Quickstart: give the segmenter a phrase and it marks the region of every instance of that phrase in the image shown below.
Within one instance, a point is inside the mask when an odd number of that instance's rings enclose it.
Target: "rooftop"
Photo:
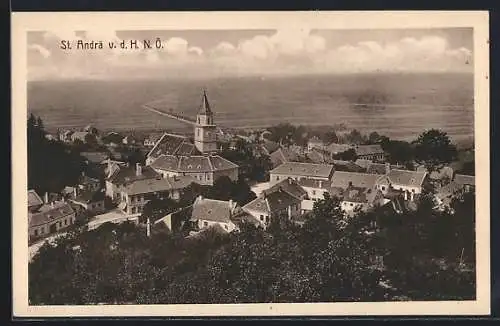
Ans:
[[[393,169],[387,174],[389,179],[392,184],[408,186],[421,186],[427,173],[426,172],[405,170]]]
[[[115,184],[123,184],[137,180],[146,179],[156,178],[161,175],[156,172],[149,166],[142,166],[141,168],[142,170],[140,175],[136,175],[136,167],[131,166],[127,167],[119,167],[117,164],[113,165],[113,170],[111,176],[108,177],[108,180]]]
[[[330,177],[334,169],[333,165],[329,164],[300,163],[298,162],[286,162],[269,172],[272,174],[278,174],[293,175],[309,177],[328,178]]]
[[[180,176],[173,178],[156,178],[136,180],[131,182],[124,187],[124,191],[129,195],[146,194],[151,193],[168,191],[176,189],[182,189],[188,186],[192,183],[195,182],[194,178],[187,176]]]
[[[302,188],[298,182],[290,178],[288,178],[274,185],[268,189],[263,191],[263,193],[268,194],[278,191],[284,191],[293,196],[300,199],[301,198],[306,195],[307,195],[307,192]],[[310,180],[313,181],[315,180]]]
[[[193,205],[192,215],[191,220],[205,220],[217,222],[227,223],[231,222],[231,216],[235,211],[237,206],[235,202],[225,201],[203,198],[198,197],[195,201]]]
[[[174,134],[164,133],[151,150],[147,155],[149,157],[156,158],[162,155],[181,155],[194,154],[192,155],[200,154],[194,145],[189,139],[188,137]]]
[[[200,155],[182,156],[166,155],[162,155],[152,162],[150,166],[155,169],[180,172],[209,172],[226,170],[238,168],[237,165],[217,155],[204,156]]]
[[[264,194],[250,202],[243,207],[244,210],[263,212],[269,214],[275,213],[279,211],[288,207],[293,204],[300,204],[301,200],[285,191],[275,191],[268,194]]]
[[[340,171],[335,171],[332,178],[332,184],[331,182],[332,187],[336,187],[340,188],[345,189],[350,186],[366,188],[373,188],[380,177],[380,175],[365,173],[350,172]]]
[[[35,190],[28,190],[28,207],[36,206],[41,205],[43,204],[43,200],[40,197],[36,192]]]
[[[46,204],[41,207],[38,212],[29,214],[29,227],[33,227],[42,225],[50,222],[70,215],[75,213],[73,209],[69,203],[65,202],[57,202],[50,205],[51,204]]]
[[[374,145],[356,145],[354,148],[355,151],[357,156],[371,155],[376,154],[382,154],[385,152],[384,151],[380,145],[376,144]]]

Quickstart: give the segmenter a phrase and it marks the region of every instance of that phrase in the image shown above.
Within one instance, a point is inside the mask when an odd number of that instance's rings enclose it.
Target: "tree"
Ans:
[[[368,142],[371,144],[375,144],[379,143],[382,139],[382,138],[377,132],[373,132],[369,134],[368,138]]]
[[[154,198],[149,200],[144,207],[143,211],[141,215],[140,222],[145,223],[149,217],[151,223],[161,218],[170,213],[174,212],[179,206],[177,202],[170,198]]]
[[[418,162],[424,163],[429,172],[438,170],[448,163],[449,163],[457,157],[457,151],[456,146],[452,144],[450,139],[446,133],[436,129],[431,129],[423,133],[414,141],[415,147],[415,155]]]
[[[328,131],[322,135],[323,136],[319,138],[326,144],[335,143],[338,143],[339,139],[334,130],[330,130],[332,131]]]
[[[356,161],[357,157],[356,153],[354,149],[349,149],[349,150],[336,154],[333,155],[334,160],[335,159],[349,161]]]
[[[405,141],[391,140],[387,137],[383,136],[380,141],[381,146],[384,151],[388,154],[388,161],[393,164],[399,164],[408,165],[413,161],[414,157],[414,150],[411,144]]]

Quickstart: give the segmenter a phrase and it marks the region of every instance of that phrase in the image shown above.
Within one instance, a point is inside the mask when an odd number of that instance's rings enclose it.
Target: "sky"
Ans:
[[[62,29],[57,31],[29,32],[28,37],[28,80],[74,79],[108,79],[171,78],[212,78],[232,76],[258,76],[316,74],[341,74],[386,72],[473,72],[473,40],[471,28],[366,30],[310,30],[289,28],[285,30],[183,30],[157,31],[66,31]],[[86,50],[76,50],[77,41],[102,41],[104,49]],[[140,49],[109,49],[109,42],[130,44],[130,40],[136,40]],[[72,50],[61,49],[61,39],[72,42]],[[143,49],[143,40],[151,40],[152,49]],[[161,43],[161,49],[154,47],[158,38]]]

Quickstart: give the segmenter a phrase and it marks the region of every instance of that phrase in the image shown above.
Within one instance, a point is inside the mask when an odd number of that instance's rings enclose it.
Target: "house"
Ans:
[[[378,144],[374,144],[376,145],[356,145],[352,148],[355,150],[356,155],[358,159],[364,159],[374,161],[384,161],[385,159],[385,153],[381,146]]]
[[[306,200],[307,193],[292,179],[287,179],[274,186],[262,192],[262,194],[258,197],[244,206],[243,207],[243,211],[244,211],[259,221],[263,227],[267,227],[273,218],[278,218],[282,216],[289,218],[289,219],[302,213],[302,201]]]
[[[74,193],[69,200],[69,202],[79,206],[84,210],[94,215],[102,213],[105,211],[104,201],[105,195],[104,191],[96,190],[84,189],[79,191],[74,187]]]
[[[270,159],[273,167],[276,167],[284,163],[289,162],[299,161],[299,155],[296,153],[288,149],[282,148],[278,148],[278,149],[270,154]]]
[[[381,176],[379,175],[364,173],[360,173],[340,171],[335,171],[333,175],[331,183],[331,187],[345,189],[349,187],[367,188],[372,189],[376,189],[378,181]]]
[[[459,185],[464,188],[465,191],[473,191],[475,188],[475,176],[464,175],[460,174],[455,174],[453,181]]]
[[[185,176],[189,176],[193,178],[201,185],[213,185],[216,180],[223,176],[227,176],[233,181],[238,181],[238,172],[239,166],[225,159],[218,155],[194,155],[188,156],[162,155],[149,165],[154,171],[164,177]]]
[[[279,182],[279,181],[284,179],[291,178],[295,180],[306,179],[329,180],[333,173],[334,169],[333,165],[329,164],[300,163],[298,162],[286,162],[277,167],[270,171],[270,182],[273,183]]]
[[[152,134],[145,138],[143,144],[146,147],[154,147],[163,135],[164,134],[158,133],[154,133],[156,134]]]
[[[447,183],[453,179],[454,172],[452,167],[445,166],[437,170],[431,171],[430,174],[426,167],[422,165],[423,166],[418,166],[416,170],[420,172],[427,172],[429,180],[435,182],[439,183],[443,185]]]
[[[75,212],[69,203],[63,201],[61,202],[51,202],[43,205],[35,212],[28,214],[29,224],[29,240],[32,241],[42,237],[44,237],[57,232],[70,226],[75,223]]]
[[[323,149],[325,145],[324,142],[317,137],[315,136],[314,136],[308,140],[307,147],[307,151],[310,152],[314,149],[316,148]]]
[[[384,205],[385,203],[383,194],[380,190],[367,187],[348,186],[342,193],[339,197],[341,200],[341,209],[348,214],[352,214],[358,211],[366,211],[375,207]]]
[[[29,212],[33,212],[39,209],[44,203],[42,199],[40,197],[35,190],[31,189],[32,190],[28,190],[28,210]]]
[[[118,187],[120,202],[118,206],[123,212],[129,215],[134,215],[142,213],[145,205],[151,200],[155,198],[171,198],[175,200],[179,200],[181,195],[181,191],[196,181],[189,176],[177,177],[179,176],[163,178],[160,174],[154,178],[136,178],[129,181],[125,181],[122,185]],[[136,168],[137,169],[136,176],[140,176],[142,167],[138,164]]]
[[[238,206],[237,203],[231,200],[225,201],[204,198],[200,196],[196,198],[192,208],[192,215],[190,221],[195,223],[198,229],[202,230],[210,227],[217,226],[221,227],[225,232],[232,232],[238,228],[232,218],[237,211]]]
[[[128,183],[136,180],[147,179],[155,179],[159,177],[161,178],[161,175],[156,172],[151,168],[146,166],[143,167],[137,164],[135,168],[127,165],[121,167],[119,164],[113,163],[109,160],[108,162],[107,173],[105,182],[106,194],[109,197],[114,200],[118,200],[120,197],[120,191],[121,187]]]
[[[84,143],[86,142],[86,138],[88,135],[92,135],[88,132],[84,131],[76,131],[71,134],[71,141],[75,142],[76,141],[80,141]]]
[[[331,183],[328,181],[322,180],[306,179],[302,179],[297,182],[307,194],[307,198],[313,201],[321,200],[324,199],[324,193],[329,191],[331,187]]]
[[[427,172],[392,169],[387,175],[383,176],[377,181],[378,185],[378,189],[384,193],[390,189],[398,190],[403,192],[405,200],[409,197],[412,202],[415,195],[422,193],[425,178],[427,177]]]

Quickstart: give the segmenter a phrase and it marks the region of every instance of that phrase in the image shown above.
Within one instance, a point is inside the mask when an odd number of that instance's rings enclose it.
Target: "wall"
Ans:
[[[227,223],[212,221],[210,221],[201,219],[199,220],[198,221],[198,226],[200,230],[203,229],[205,229],[218,224],[219,225],[225,230],[228,232],[231,232],[236,229],[236,225],[235,224],[231,222]]]
[[[264,227],[266,223],[266,219],[269,223],[270,222],[270,218],[267,212],[254,210],[250,210],[245,208],[243,208],[244,211],[252,216],[256,219],[257,219]]]
[[[296,175],[291,174],[287,175],[283,174],[279,174],[271,173],[270,176],[270,180],[271,184],[274,184],[288,178],[291,178],[298,181],[299,180],[303,179],[320,180],[329,181],[329,178],[319,177],[307,177]]]
[[[47,236],[51,234],[50,229],[50,225],[56,224],[56,232],[66,228],[75,223],[75,213],[68,215],[39,226],[31,227],[29,229],[29,236],[30,240]],[[35,231],[39,232],[35,236]]]
[[[313,200],[320,200],[324,199],[324,193],[329,191],[325,190],[327,189],[320,188],[304,187],[305,186],[301,187],[306,191],[309,198]]]

